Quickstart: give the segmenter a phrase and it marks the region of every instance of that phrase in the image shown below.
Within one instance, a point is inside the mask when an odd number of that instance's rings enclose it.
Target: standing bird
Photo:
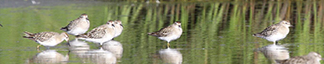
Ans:
[[[116,20],[115,22],[114,20],[114,24],[116,33],[114,36],[114,38],[118,36],[122,33],[123,29],[123,26],[121,21],[120,20]]]
[[[74,35],[78,35],[83,34],[87,31],[90,26],[90,21],[89,23],[88,15],[86,14],[82,14],[80,17],[70,22],[66,27],[63,27],[60,29],[68,33],[69,34]]]
[[[34,33],[24,32],[25,36],[23,36],[23,38],[27,38],[32,40],[40,44],[40,45],[37,46],[37,48],[38,50],[41,45],[42,45],[46,47],[48,50],[49,48],[50,47],[55,46],[63,41],[63,40],[68,41],[69,39],[68,34],[64,32],[60,34],[55,32],[46,32]]]
[[[100,26],[93,29],[89,32],[85,34],[78,35],[75,37],[81,39],[95,43],[99,43],[100,45],[101,46],[104,42],[109,41],[113,38],[115,34],[115,30],[114,26],[113,21],[109,21],[105,24]]]
[[[182,30],[181,26],[181,22],[178,21],[173,24],[169,26],[163,28],[156,32],[148,33],[150,35],[155,36],[162,40],[167,41],[167,45],[168,49],[170,45],[169,42],[173,40],[178,39],[181,35],[183,31]]]
[[[315,52],[311,52],[307,55],[303,56],[294,57],[282,62],[281,64],[320,64],[320,60],[322,60],[322,59],[321,55]]]
[[[282,21],[278,23],[270,26],[263,30],[262,32],[254,34],[252,35],[254,36],[266,39],[266,40],[271,41],[274,43],[275,46],[277,43],[276,41],[278,41],[285,38],[289,32],[289,27],[293,25],[289,24],[291,23],[287,21]]]

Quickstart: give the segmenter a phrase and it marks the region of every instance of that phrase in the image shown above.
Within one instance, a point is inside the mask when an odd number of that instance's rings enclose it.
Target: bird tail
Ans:
[[[159,36],[157,32],[151,32],[153,33],[148,33],[148,35],[150,35],[154,36],[159,37]]]
[[[29,38],[34,36],[34,34],[26,31],[24,32],[25,36],[22,36],[25,38]]]
[[[82,35],[77,35],[76,38],[87,38],[87,35],[85,34],[80,34]]]
[[[67,27],[63,27],[59,30],[68,31],[68,28]]]
[[[34,34],[26,31],[24,32],[25,36],[23,36],[23,38],[27,38],[33,40],[35,39],[33,37],[36,35]]]
[[[261,34],[257,33],[256,34],[252,34],[254,35],[252,36],[261,37]]]

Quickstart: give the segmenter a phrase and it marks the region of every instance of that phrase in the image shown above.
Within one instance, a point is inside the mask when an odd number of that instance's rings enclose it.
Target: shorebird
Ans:
[[[90,26],[90,21],[89,23],[88,15],[86,14],[82,14],[80,17],[72,21],[66,26],[61,28],[61,30],[62,30],[68,33],[68,34],[75,35],[75,36],[78,35],[83,34],[87,31]]]
[[[115,34],[115,30],[114,26],[113,21],[109,21],[105,24],[100,26],[93,29],[89,32],[85,34],[77,35],[76,38],[81,39],[95,43],[99,43],[100,45],[101,46],[104,42],[112,40],[112,38],[113,38]]]
[[[170,45],[169,42],[173,40],[178,39],[181,35],[183,31],[182,30],[181,26],[181,22],[178,21],[173,24],[169,26],[163,28],[158,31],[150,33],[147,34],[154,36],[155,36],[162,40],[167,41],[167,47],[171,46]]]
[[[115,20],[117,21],[114,21],[115,30],[116,32],[114,36],[114,38],[118,36],[122,33],[123,29],[123,26],[121,21],[119,20]]]
[[[60,34],[55,32],[46,32],[34,33],[24,32],[25,34],[26,35],[22,37],[30,39],[32,40],[40,44],[40,45],[37,46],[37,48],[38,50],[41,45],[42,45],[46,47],[48,50],[49,48],[50,47],[55,46],[63,41],[63,40],[68,41],[69,39],[68,34],[64,32]]]
[[[294,57],[282,62],[281,64],[320,64],[320,60],[322,60],[322,59],[321,55],[315,52],[311,52],[307,55],[303,56]]]
[[[289,24],[291,23],[287,21],[282,21],[278,23],[270,26],[263,30],[262,32],[254,34],[252,35],[258,37],[263,38],[269,41],[272,41],[274,44],[275,45],[277,44],[277,40],[278,41],[285,38],[289,32],[289,27],[293,25]]]

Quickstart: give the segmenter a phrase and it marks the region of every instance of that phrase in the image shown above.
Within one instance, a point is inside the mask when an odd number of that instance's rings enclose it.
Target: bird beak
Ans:
[[[295,27],[292,25],[288,26],[291,27]]]

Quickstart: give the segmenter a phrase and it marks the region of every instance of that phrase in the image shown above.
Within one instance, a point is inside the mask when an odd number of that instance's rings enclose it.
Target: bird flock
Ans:
[[[90,26],[90,22],[87,14],[80,14],[82,15],[78,18],[72,21],[66,26],[59,29],[66,32],[59,34],[55,32],[42,32],[36,33],[24,32],[25,34],[24,38],[27,38],[32,40],[40,44],[40,45],[37,46],[37,49],[39,49],[39,46],[43,45],[44,46],[47,48],[55,46],[60,43],[64,40],[68,41],[69,39],[68,33],[69,34],[75,36],[77,40],[79,39],[95,43],[99,43],[101,45],[106,42],[111,40],[114,38],[118,37],[122,33],[123,29],[122,21],[118,20],[112,21],[113,20],[106,21],[108,22],[95,28],[88,32],[87,32]],[[159,39],[167,41],[167,46],[169,49],[170,43],[169,45],[170,41],[178,39],[181,35],[182,33],[181,22],[178,21],[173,24],[169,26],[163,28],[158,31],[150,33],[147,34],[158,37]]]
[[[42,32],[36,33],[24,32],[25,36],[23,36],[23,38],[27,38],[32,40],[40,44],[37,47],[38,50],[40,48],[38,47],[42,45],[47,48],[55,46],[60,43],[64,40],[68,41],[69,39],[68,33],[69,34],[77,37],[76,38],[76,39],[80,39],[91,42],[95,43],[99,43],[101,45],[105,42],[112,40],[114,38],[119,36],[122,32],[123,28],[122,23],[120,20],[116,20],[114,21],[110,20],[106,23],[91,30],[92,31],[87,32],[90,26],[90,22],[87,14],[80,14],[82,15],[78,18],[72,21],[66,26],[61,28],[60,30],[64,31],[66,31],[60,34],[56,32]]]
[[[37,46],[37,50],[42,45],[48,49],[48,47],[52,47],[55,46],[63,41],[68,41],[69,39],[68,33],[69,34],[75,36],[77,41],[79,39],[103,45],[104,42],[110,41],[114,38],[118,37],[122,33],[123,29],[122,21],[118,20],[112,21],[114,20],[110,20],[106,23],[95,28],[88,32],[87,32],[90,26],[90,22],[87,14],[80,14],[82,15],[78,18],[72,21],[66,26],[59,29],[66,32],[59,33],[55,32],[47,32],[31,33],[26,31],[24,32],[25,36],[23,36],[23,38],[27,38],[32,40],[40,44],[40,45]],[[267,40],[273,42],[273,46],[274,46],[278,45],[278,41],[284,39],[287,35],[289,32],[289,27],[291,27],[292,26],[289,21],[281,21],[278,23],[270,26],[265,29],[261,32],[252,35],[254,36],[262,38]],[[181,22],[178,21],[174,23],[155,32],[149,33],[147,34],[157,37],[162,40],[167,41],[167,48],[171,47],[170,46],[170,42],[179,38],[183,32],[181,26]],[[320,64],[319,61],[322,60],[321,55],[315,52],[310,52],[308,55],[295,57],[291,58],[286,59],[278,61],[277,63],[282,64]],[[266,55],[276,55],[274,54],[270,54],[267,52],[262,52]],[[266,49],[272,51],[276,51],[276,49]],[[265,57],[269,57],[271,56],[267,56]]]

